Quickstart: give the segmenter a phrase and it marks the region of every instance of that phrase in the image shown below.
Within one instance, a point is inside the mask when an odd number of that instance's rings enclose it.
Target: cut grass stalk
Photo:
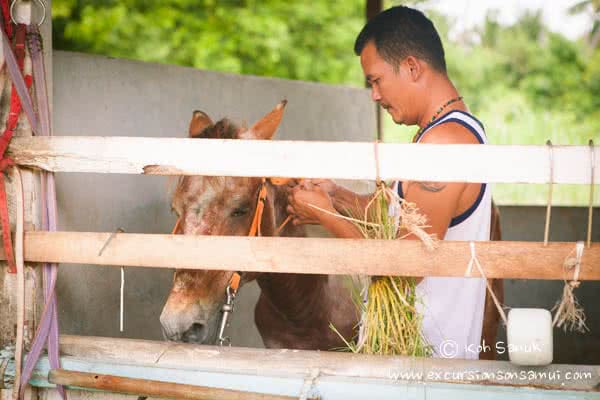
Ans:
[[[418,313],[416,289],[416,279],[412,277],[385,277],[369,280],[367,299],[364,303],[362,292],[356,288],[353,297],[360,311],[361,319],[358,337],[351,340],[342,337],[332,324],[331,327],[342,339],[347,346],[346,350],[357,353],[395,355],[431,356],[432,352],[422,333],[422,316]],[[362,218],[339,216],[352,222],[366,239],[401,239],[413,234],[421,240],[428,249],[435,248],[435,239],[424,231],[426,220],[419,212],[414,204],[406,202],[382,183],[365,208]]]

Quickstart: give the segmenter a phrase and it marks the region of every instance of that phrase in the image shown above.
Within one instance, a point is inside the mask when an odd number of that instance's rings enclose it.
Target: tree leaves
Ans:
[[[69,0],[55,3],[54,26],[55,49],[92,52],[117,57],[191,66],[198,68],[245,74],[358,85],[363,84],[360,67],[352,51],[353,42],[363,23],[363,2],[359,0],[339,2],[291,2],[275,0],[263,1],[200,1],[180,0],[158,1],[85,1]]]

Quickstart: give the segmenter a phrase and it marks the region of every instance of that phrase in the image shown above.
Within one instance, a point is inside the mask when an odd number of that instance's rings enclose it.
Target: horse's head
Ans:
[[[172,199],[172,207],[180,219],[174,233],[193,235],[216,235],[243,236],[248,235],[258,201],[258,194],[262,182],[261,178],[185,176],[180,178]],[[206,342],[213,343],[216,337],[220,308],[225,299],[226,289],[233,274],[232,271],[191,270],[182,269],[175,272],[173,286],[162,312],[160,319],[165,337],[169,340],[201,343]],[[282,101],[270,112],[249,129],[239,127],[226,119],[213,123],[209,116],[200,111],[194,111],[188,134],[193,138],[241,139],[271,139],[280,123],[286,102]],[[268,234],[275,218],[272,212],[265,212],[262,223],[263,231]],[[254,274],[244,274],[242,283],[251,280]],[[228,161],[235,164],[235,158]]]

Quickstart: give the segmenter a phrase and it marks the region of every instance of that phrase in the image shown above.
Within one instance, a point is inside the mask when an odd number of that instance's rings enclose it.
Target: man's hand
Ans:
[[[337,195],[341,194],[349,199],[348,201],[352,201],[357,198],[355,194],[336,185],[333,181],[329,180],[313,179],[315,180],[304,180],[290,184],[288,190],[288,205],[287,210],[289,214],[293,216],[292,222],[294,225],[309,224],[319,224],[335,237],[342,238],[364,238],[362,233],[353,223],[342,218],[336,209],[334,201],[339,200],[334,195],[330,195],[330,193]]]
[[[334,185],[333,182],[324,180],[304,180],[289,190],[288,200],[289,204],[287,208],[288,213],[293,216],[292,222],[294,225],[309,224],[320,224],[324,214],[336,212],[329,194],[326,189],[331,188],[329,182]]]
[[[313,185],[318,187],[328,194],[331,197],[333,197],[335,193],[338,185],[331,180],[329,179],[312,179],[308,182]],[[333,203],[333,198],[332,201]]]

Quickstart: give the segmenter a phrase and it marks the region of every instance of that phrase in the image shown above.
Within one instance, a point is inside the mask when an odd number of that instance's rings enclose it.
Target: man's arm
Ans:
[[[359,218],[363,219],[366,206],[372,197],[372,194],[361,195],[356,193],[337,184],[333,180],[327,179],[303,179],[301,180],[294,180],[289,183],[290,190],[299,185],[304,188],[309,187],[318,187],[328,194],[331,199],[333,207],[341,214],[348,217]]]
[[[452,182],[406,181],[402,183],[405,200],[416,204],[420,214],[426,216],[428,226],[424,229],[427,233],[435,235],[438,239],[443,240],[453,217],[459,215],[461,197],[467,187],[467,183]],[[440,144],[478,144],[477,140],[467,129],[456,123],[447,123],[430,129],[419,143]],[[419,240],[417,236],[410,234],[405,239],[414,240]],[[416,282],[418,283],[424,278],[416,276]],[[400,232],[401,235],[407,232]]]
[[[435,235],[436,238],[443,239],[458,206],[458,201],[465,187],[465,183],[429,182],[412,181],[403,183],[403,188],[405,195],[405,200],[416,204],[421,214],[427,217],[427,225],[424,229],[427,233]],[[418,239],[413,235],[409,235],[407,239]]]
[[[350,217],[362,219],[364,216],[367,205],[372,198],[373,194],[360,195],[349,190],[339,185],[335,184],[334,190],[330,193],[335,209],[341,214]]]
[[[403,192],[407,201],[415,203],[419,209],[420,213],[426,216],[429,225],[425,230],[431,234],[435,234],[438,239],[443,239],[453,217],[457,216],[462,206],[461,198],[468,184],[463,182],[434,182],[408,181],[403,183]],[[446,123],[430,129],[419,143],[438,144],[478,144],[477,138],[464,127],[456,123]],[[417,239],[412,234],[408,239]]]
[[[299,224],[308,223],[319,223],[336,236],[341,237],[362,237],[359,231],[351,222],[332,216],[331,212],[355,212],[354,216],[363,216],[365,208],[372,195],[360,196],[328,180],[311,180],[306,183],[308,188],[301,185],[294,188],[289,199],[291,206],[289,212],[296,215],[295,223]],[[419,209],[419,212],[427,217],[428,225],[425,229],[429,234],[435,234],[437,238],[443,239],[453,217],[459,214],[461,197],[467,186],[465,183],[428,182],[409,181],[403,183],[403,192],[407,201],[415,203]],[[420,143],[441,144],[478,144],[477,139],[464,127],[455,123],[447,123],[431,129]],[[325,213],[308,206],[309,203],[329,211]],[[417,236],[411,235],[407,239],[417,240]]]
[[[331,198],[322,185],[314,184],[310,181],[306,181],[292,188],[288,196],[288,213],[293,216],[292,222],[294,225],[309,224],[320,224],[335,237],[342,238],[364,238],[359,229],[351,222],[343,218],[335,209]]]

